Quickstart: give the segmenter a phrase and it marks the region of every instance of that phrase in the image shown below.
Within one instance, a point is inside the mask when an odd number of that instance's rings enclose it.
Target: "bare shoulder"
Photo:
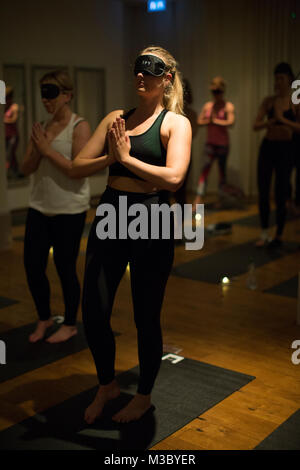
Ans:
[[[108,130],[112,125],[114,121],[115,121],[117,117],[122,117],[123,113],[124,115],[124,110],[122,109],[118,109],[113,111],[112,111],[108,114],[105,117],[101,122],[100,125],[103,124]]]
[[[83,118],[79,117],[81,116],[76,116],[75,119],[75,124],[73,133],[73,137],[83,136],[90,136],[91,132],[90,126],[88,122],[88,121]],[[80,119],[84,119],[83,120],[81,120],[76,125],[76,121],[77,121]]]
[[[73,123],[74,121],[74,130],[80,126],[82,126],[89,123],[88,122],[83,116],[80,116],[76,114],[75,115]]]
[[[210,109],[213,105],[214,103],[211,101],[209,101],[205,103],[202,108],[204,110]]]
[[[235,108],[233,104],[234,103],[232,103],[228,101],[226,103],[226,111],[232,112],[232,110],[233,112]]]
[[[167,112],[162,128],[162,132],[166,134],[170,137],[172,133],[173,135],[178,133],[179,132],[187,133],[187,134],[191,133],[191,125],[189,120],[186,116],[170,111]]]
[[[170,111],[168,111],[168,113],[166,115],[166,119],[169,125],[173,126],[182,125],[189,125],[190,123],[189,119],[185,116],[182,114],[178,114],[174,112]]]
[[[122,116],[124,114],[124,110],[123,109],[119,109],[117,110],[111,111],[104,119],[108,121],[108,122],[112,122],[118,117]]]
[[[16,115],[19,111],[19,105],[16,103],[14,103],[10,106],[9,111],[12,112],[14,115],[15,117]]]
[[[119,109],[117,110],[112,111],[105,116],[99,123],[95,132],[100,132],[105,131],[105,132],[109,129],[116,118],[122,116],[125,110]]]

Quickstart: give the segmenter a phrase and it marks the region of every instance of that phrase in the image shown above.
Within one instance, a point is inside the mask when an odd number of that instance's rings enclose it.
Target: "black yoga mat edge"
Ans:
[[[85,408],[94,397],[97,387],[90,389],[70,398],[55,406],[6,429],[0,433],[0,449],[30,449],[34,450],[43,449],[79,449],[118,450],[129,449],[144,450],[152,447],[186,425],[254,379],[255,377],[186,358],[177,364],[172,364],[166,360],[162,361],[161,369],[153,391],[152,402],[155,408],[148,411],[139,421],[126,424],[119,424],[112,421],[111,416],[128,402],[136,391],[138,372],[138,366],[117,376],[122,392],[119,398],[109,403],[103,417],[90,426],[85,424],[79,411]],[[78,413],[73,412],[78,409]]]

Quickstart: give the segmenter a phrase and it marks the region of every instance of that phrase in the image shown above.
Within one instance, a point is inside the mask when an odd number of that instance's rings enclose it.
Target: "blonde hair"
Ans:
[[[221,76],[216,76],[218,77],[214,77],[211,81],[210,88],[210,90],[214,90],[219,89],[223,92],[225,92],[226,86],[226,84],[224,80]]]
[[[139,55],[150,54],[156,55],[162,59],[166,65],[166,73],[170,72],[174,78],[170,83],[165,89],[163,100],[163,104],[166,109],[174,112],[178,114],[184,114],[183,109],[183,87],[181,75],[178,69],[178,65],[176,61],[172,55],[166,50],[159,46],[149,46],[141,51]]]
[[[68,71],[67,71],[63,69],[58,69],[47,73],[43,75],[39,81],[40,85],[45,82],[49,80],[53,80],[59,85],[62,90],[71,93],[71,94],[73,98],[73,91],[74,89],[72,81],[69,75]]]

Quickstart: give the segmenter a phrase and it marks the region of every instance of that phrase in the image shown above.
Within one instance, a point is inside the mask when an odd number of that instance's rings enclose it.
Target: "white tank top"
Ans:
[[[75,214],[83,212],[89,209],[90,193],[88,178],[76,179],[70,179],[60,170],[46,157],[42,157],[38,168],[34,175],[34,181],[29,203],[29,207],[36,209],[46,215],[69,214]],[[72,142],[73,132],[75,125],[84,119],[80,118],[75,121],[75,114],[73,113],[68,124],[55,138],[51,143],[51,147],[70,161],[72,157]],[[48,121],[43,124],[44,129]]]

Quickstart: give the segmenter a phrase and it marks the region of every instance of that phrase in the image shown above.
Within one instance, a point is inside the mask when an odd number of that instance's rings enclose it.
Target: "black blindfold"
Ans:
[[[61,90],[57,85],[53,84],[45,84],[41,85],[41,97],[45,99],[53,99],[57,97],[60,94]]]
[[[149,74],[157,77],[161,76],[166,72],[166,68],[167,68],[165,64],[161,59],[156,56],[152,55],[140,55],[136,60],[134,70],[134,74],[137,75],[138,73]]]

